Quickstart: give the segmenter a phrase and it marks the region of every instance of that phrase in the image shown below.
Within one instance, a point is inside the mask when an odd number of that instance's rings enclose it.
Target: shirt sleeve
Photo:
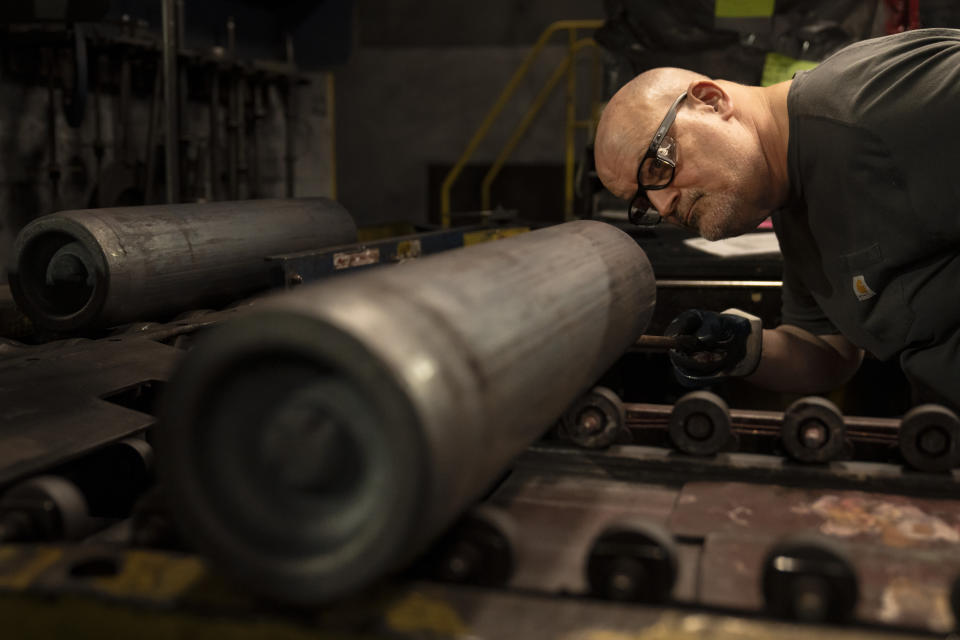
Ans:
[[[836,327],[826,316],[808,289],[802,282],[790,264],[785,263],[783,270],[782,303],[782,319],[781,323],[796,326],[809,332],[814,335],[831,335],[841,333]]]

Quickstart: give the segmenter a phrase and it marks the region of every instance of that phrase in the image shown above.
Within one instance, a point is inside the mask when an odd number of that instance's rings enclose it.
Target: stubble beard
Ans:
[[[763,211],[761,194],[757,191],[762,185],[755,177],[764,175],[765,168],[758,156],[745,153],[731,154],[726,163],[727,170],[723,174],[719,183],[729,185],[726,189],[709,193],[702,193],[702,199],[697,203],[696,214],[690,222],[703,238],[713,241],[738,236],[753,230],[767,216]]]
[[[713,241],[719,240],[734,235],[731,228],[735,219],[737,210],[733,197],[728,194],[713,194],[700,202],[706,205],[702,209],[698,209],[695,222],[697,230],[703,238]]]
[[[696,229],[703,238],[712,241],[737,236],[753,230],[759,223],[747,218],[743,199],[729,193],[712,194],[703,200],[704,209],[697,209],[694,224]]]

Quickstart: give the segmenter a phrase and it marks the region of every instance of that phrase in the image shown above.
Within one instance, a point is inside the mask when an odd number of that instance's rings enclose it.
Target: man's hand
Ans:
[[[695,309],[682,312],[667,327],[664,335],[672,337],[685,337],[684,346],[670,350],[669,355],[679,381],[686,387],[703,387],[723,377],[749,375],[757,368],[760,358],[762,342],[762,324],[759,318],[736,309],[729,309],[722,313]]]

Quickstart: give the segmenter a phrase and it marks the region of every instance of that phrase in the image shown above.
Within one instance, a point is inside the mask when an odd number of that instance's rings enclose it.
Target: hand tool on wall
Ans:
[[[196,189],[197,183],[196,166],[191,155],[192,135],[191,118],[189,112],[189,57],[182,54],[186,46],[185,27],[184,0],[176,0],[175,10],[177,21],[177,53],[178,57],[177,80],[177,99],[176,106],[178,129],[177,155],[180,180],[178,197],[180,202],[189,202],[196,200]]]
[[[47,71],[47,85],[48,97],[47,120],[48,150],[48,175],[50,183],[50,201],[52,210],[58,210],[60,206],[60,196],[59,185],[61,174],[61,169],[58,161],[57,138],[57,127],[56,108],[54,84],[56,76],[57,62],[57,55],[55,50],[45,51]]]
[[[251,102],[251,108],[247,111],[250,115],[249,120],[250,141],[249,146],[249,158],[248,162],[249,168],[249,198],[259,198],[261,189],[259,164],[260,160],[259,151],[259,140],[263,120],[266,114],[264,106],[264,96],[267,86],[260,78],[253,77],[249,83]]]
[[[120,60],[117,98],[113,103],[113,154],[110,162],[101,169],[97,185],[98,200],[99,206],[107,207],[118,206],[129,206],[143,204],[143,193],[139,187],[135,159],[130,149],[130,126],[132,82],[132,51],[123,46],[115,50]]]
[[[162,0],[162,48],[164,96],[164,131],[166,202],[171,203],[177,202],[180,194],[179,156],[178,152],[179,136],[178,107],[179,102],[178,59],[179,50],[178,33],[178,14],[175,0]]]
[[[63,109],[66,121],[72,127],[76,128],[81,126],[85,115],[89,81],[87,46],[85,31],[81,24],[76,23],[71,26],[73,43],[70,69],[72,73],[64,75],[64,83],[62,99]]]
[[[228,199],[239,199],[239,129],[240,123],[238,116],[241,108],[239,104],[240,97],[239,81],[240,83],[239,72],[236,65],[236,26],[232,17],[227,20],[227,55],[230,65],[226,120],[227,149]]]
[[[292,34],[286,33],[285,40],[286,60],[290,68],[284,83],[283,94],[285,109],[285,150],[284,154],[285,166],[285,193],[287,197],[293,197],[295,189],[296,137],[295,127],[296,123],[296,80],[294,73],[296,66],[294,54],[294,47]]]
[[[221,105],[220,79],[221,75],[219,63],[215,62],[209,68],[210,101],[209,105],[209,135],[207,149],[209,160],[208,174],[210,198],[215,201],[222,199],[222,174],[221,151],[221,119],[220,115]]]
[[[163,98],[163,65],[162,60],[158,59],[154,68],[154,78],[153,87],[149,109],[145,145],[145,167],[143,183],[144,204],[152,204],[156,201],[155,192],[156,165],[157,147],[156,136],[158,128],[159,106]]]
[[[95,171],[94,175],[95,185],[91,197],[90,207],[98,208],[103,206],[101,198],[102,194],[101,190],[103,162],[105,153],[105,145],[102,132],[101,105],[101,84],[103,77],[103,61],[101,57],[96,56],[94,66],[93,100],[94,135],[93,142],[93,150],[95,161]]]

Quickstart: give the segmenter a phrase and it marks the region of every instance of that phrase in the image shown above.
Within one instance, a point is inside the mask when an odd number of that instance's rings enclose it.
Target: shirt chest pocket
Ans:
[[[843,282],[838,283],[838,290],[846,302],[842,305],[848,316],[845,320],[855,326],[863,340],[862,346],[879,358],[886,359],[895,355],[906,345],[907,337],[913,321],[913,314],[905,301],[901,271],[895,263],[885,257],[879,242],[866,248],[843,255],[840,262]]]

